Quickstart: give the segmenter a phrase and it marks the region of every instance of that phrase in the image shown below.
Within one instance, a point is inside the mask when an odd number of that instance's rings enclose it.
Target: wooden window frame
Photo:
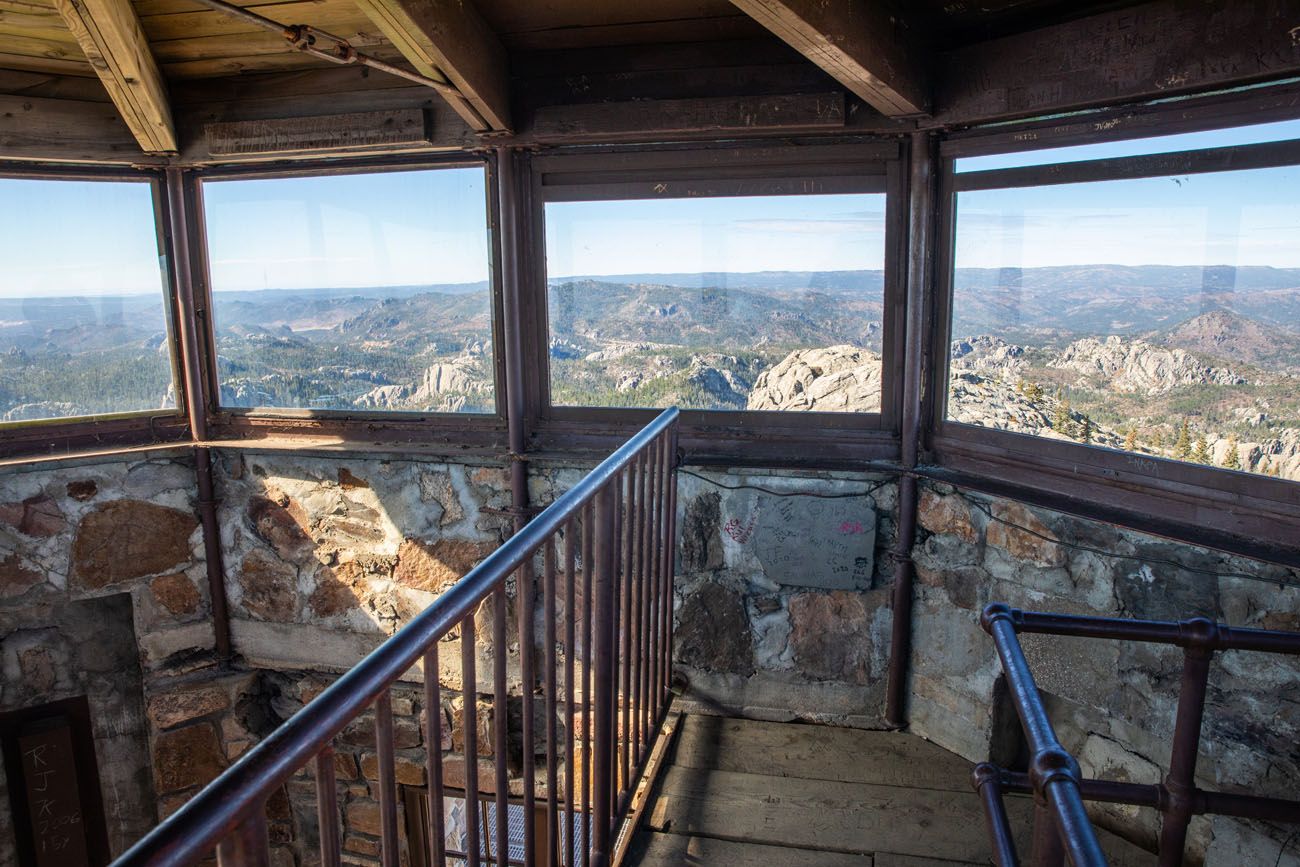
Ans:
[[[956,422],[946,420],[952,328],[957,194],[964,191],[1052,186],[1064,184],[1295,165],[1300,166],[1300,141],[1296,140],[956,173],[953,164],[959,158],[1226,128],[1298,117],[1293,101],[1270,93],[1256,110],[1256,100],[1219,98],[1186,106],[1167,106],[1110,121],[1095,117],[1054,124],[1046,122],[979,135],[971,133],[949,137],[940,144],[940,188],[934,266],[934,297],[926,407],[928,457],[939,466],[935,476],[1081,514],[1129,514],[1128,524],[1190,541],[1188,528],[1197,528],[1203,544],[1282,562],[1298,562],[1296,540],[1300,517],[1300,482]]]
[[[905,287],[906,169],[899,140],[877,137],[853,141],[782,143],[707,143],[667,148],[621,147],[562,149],[533,157],[524,171],[520,198],[528,218],[527,256],[522,271],[523,343],[532,443],[541,454],[608,447],[651,419],[658,409],[556,406],[550,402],[548,291],[545,255],[545,205],[549,202],[595,201],[832,193],[883,193],[886,198],[881,410],[877,413],[717,410],[683,410],[682,441],[696,463],[862,467],[862,462],[897,461],[899,452]]]
[[[176,406],[172,409],[131,411],[62,418],[0,422],[0,459],[34,455],[58,455],[156,444],[165,445],[185,440],[189,434],[185,405],[184,379],[179,361],[179,341],[180,327],[172,245],[168,225],[168,210],[162,172],[158,170],[122,168],[0,164],[0,178],[29,180],[144,183],[150,186],[154,209],[154,227],[159,259],[163,266],[160,277],[163,306]]]
[[[199,372],[210,437],[221,442],[279,438],[322,438],[351,445],[412,447],[447,454],[497,454],[504,448],[506,429],[506,385],[504,352],[504,321],[496,162],[490,155],[457,153],[453,154],[346,159],[323,163],[218,166],[187,171],[184,186],[188,219],[200,362]],[[387,173],[477,167],[484,172],[487,221],[484,228],[488,245],[488,283],[491,305],[495,410],[490,413],[469,413],[326,410],[264,407],[250,408],[220,406],[214,306],[202,189],[204,181],[247,180]]]

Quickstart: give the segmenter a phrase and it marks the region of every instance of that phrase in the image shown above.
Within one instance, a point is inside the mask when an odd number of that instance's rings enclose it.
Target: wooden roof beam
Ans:
[[[361,9],[419,72],[431,78],[448,80],[462,96],[447,98],[453,109],[477,132],[504,132],[512,129],[509,102],[509,80],[507,54],[503,45],[469,0],[356,0]]]
[[[921,48],[917,36],[897,14],[890,13],[890,4],[875,0],[731,0],[734,4],[884,115],[894,117],[924,115],[930,111],[930,87],[927,73],[928,53]]]
[[[172,154],[179,150],[165,83],[149,47],[148,41],[130,0],[54,0],[55,6],[76,39],[128,128],[144,152],[150,154]]]

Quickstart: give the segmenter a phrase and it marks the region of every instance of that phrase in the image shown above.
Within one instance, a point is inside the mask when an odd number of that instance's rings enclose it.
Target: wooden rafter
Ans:
[[[148,41],[130,0],[54,0],[55,6],[74,36],[142,150],[151,154],[168,154],[177,152],[177,142],[165,84],[156,62],[150,51]]]
[[[927,114],[930,106],[929,82],[926,72],[927,58],[916,37],[896,15],[890,13],[882,0],[731,0],[734,4],[886,116],[895,117]]]
[[[460,92],[461,97],[450,97],[449,102],[474,130],[481,132],[510,130],[509,83],[506,52],[499,39],[468,0],[357,0],[359,6],[417,70],[428,77],[448,80]]]

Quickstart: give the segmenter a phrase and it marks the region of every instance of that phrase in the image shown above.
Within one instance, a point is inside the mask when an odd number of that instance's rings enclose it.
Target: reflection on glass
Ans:
[[[1300,480],[1300,173],[1300,168],[1286,168],[959,193],[957,208],[953,330],[948,417],[956,421],[1291,479]]]
[[[1239,127],[1051,148],[1039,150],[959,158],[954,161],[954,171],[958,173],[1020,167],[1038,166],[1142,155],[1161,154],[1300,139],[1300,119]]]
[[[884,234],[884,194],[824,195],[555,203],[546,205],[547,266],[549,293],[551,396],[554,405],[621,407],[679,407],[720,410],[878,412],[880,407]]]
[[[214,300],[220,398],[222,406],[413,412],[492,412],[495,408],[485,182],[483,169],[476,167],[413,171],[205,182],[203,192]]]
[[[97,182],[0,178],[0,421],[11,422],[176,408],[176,403],[151,185],[140,182]]]

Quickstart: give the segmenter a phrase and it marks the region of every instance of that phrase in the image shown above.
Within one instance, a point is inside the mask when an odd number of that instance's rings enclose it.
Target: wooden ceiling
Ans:
[[[729,0],[475,0],[479,12],[509,51],[540,51],[596,47],[766,39],[769,31]],[[288,50],[283,38],[189,0],[131,0],[164,77],[177,80],[321,67],[322,61]],[[1031,29],[1052,21],[1081,17],[1097,11],[1135,5],[1142,0],[1090,2],[1083,0],[914,0],[919,29],[937,46],[950,47]],[[67,75],[94,76],[94,71],[51,0],[0,0],[0,68]],[[349,40],[357,48],[385,60],[401,61],[401,56],[354,0],[233,0],[237,4],[286,24],[309,24]]]
[[[231,0],[282,25],[308,25],[343,39],[359,52],[430,79],[433,89],[374,70],[341,67],[291,49],[283,36],[196,0],[0,0],[0,158],[23,158],[75,138],[75,160],[159,153],[201,161],[204,124],[397,109],[425,111],[439,148],[456,149],[494,142],[634,140],[693,131],[697,137],[782,131],[896,131],[1038,115],[1300,74],[1300,0],[657,0]],[[83,132],[52,135],[77,112],[91,119]]]

